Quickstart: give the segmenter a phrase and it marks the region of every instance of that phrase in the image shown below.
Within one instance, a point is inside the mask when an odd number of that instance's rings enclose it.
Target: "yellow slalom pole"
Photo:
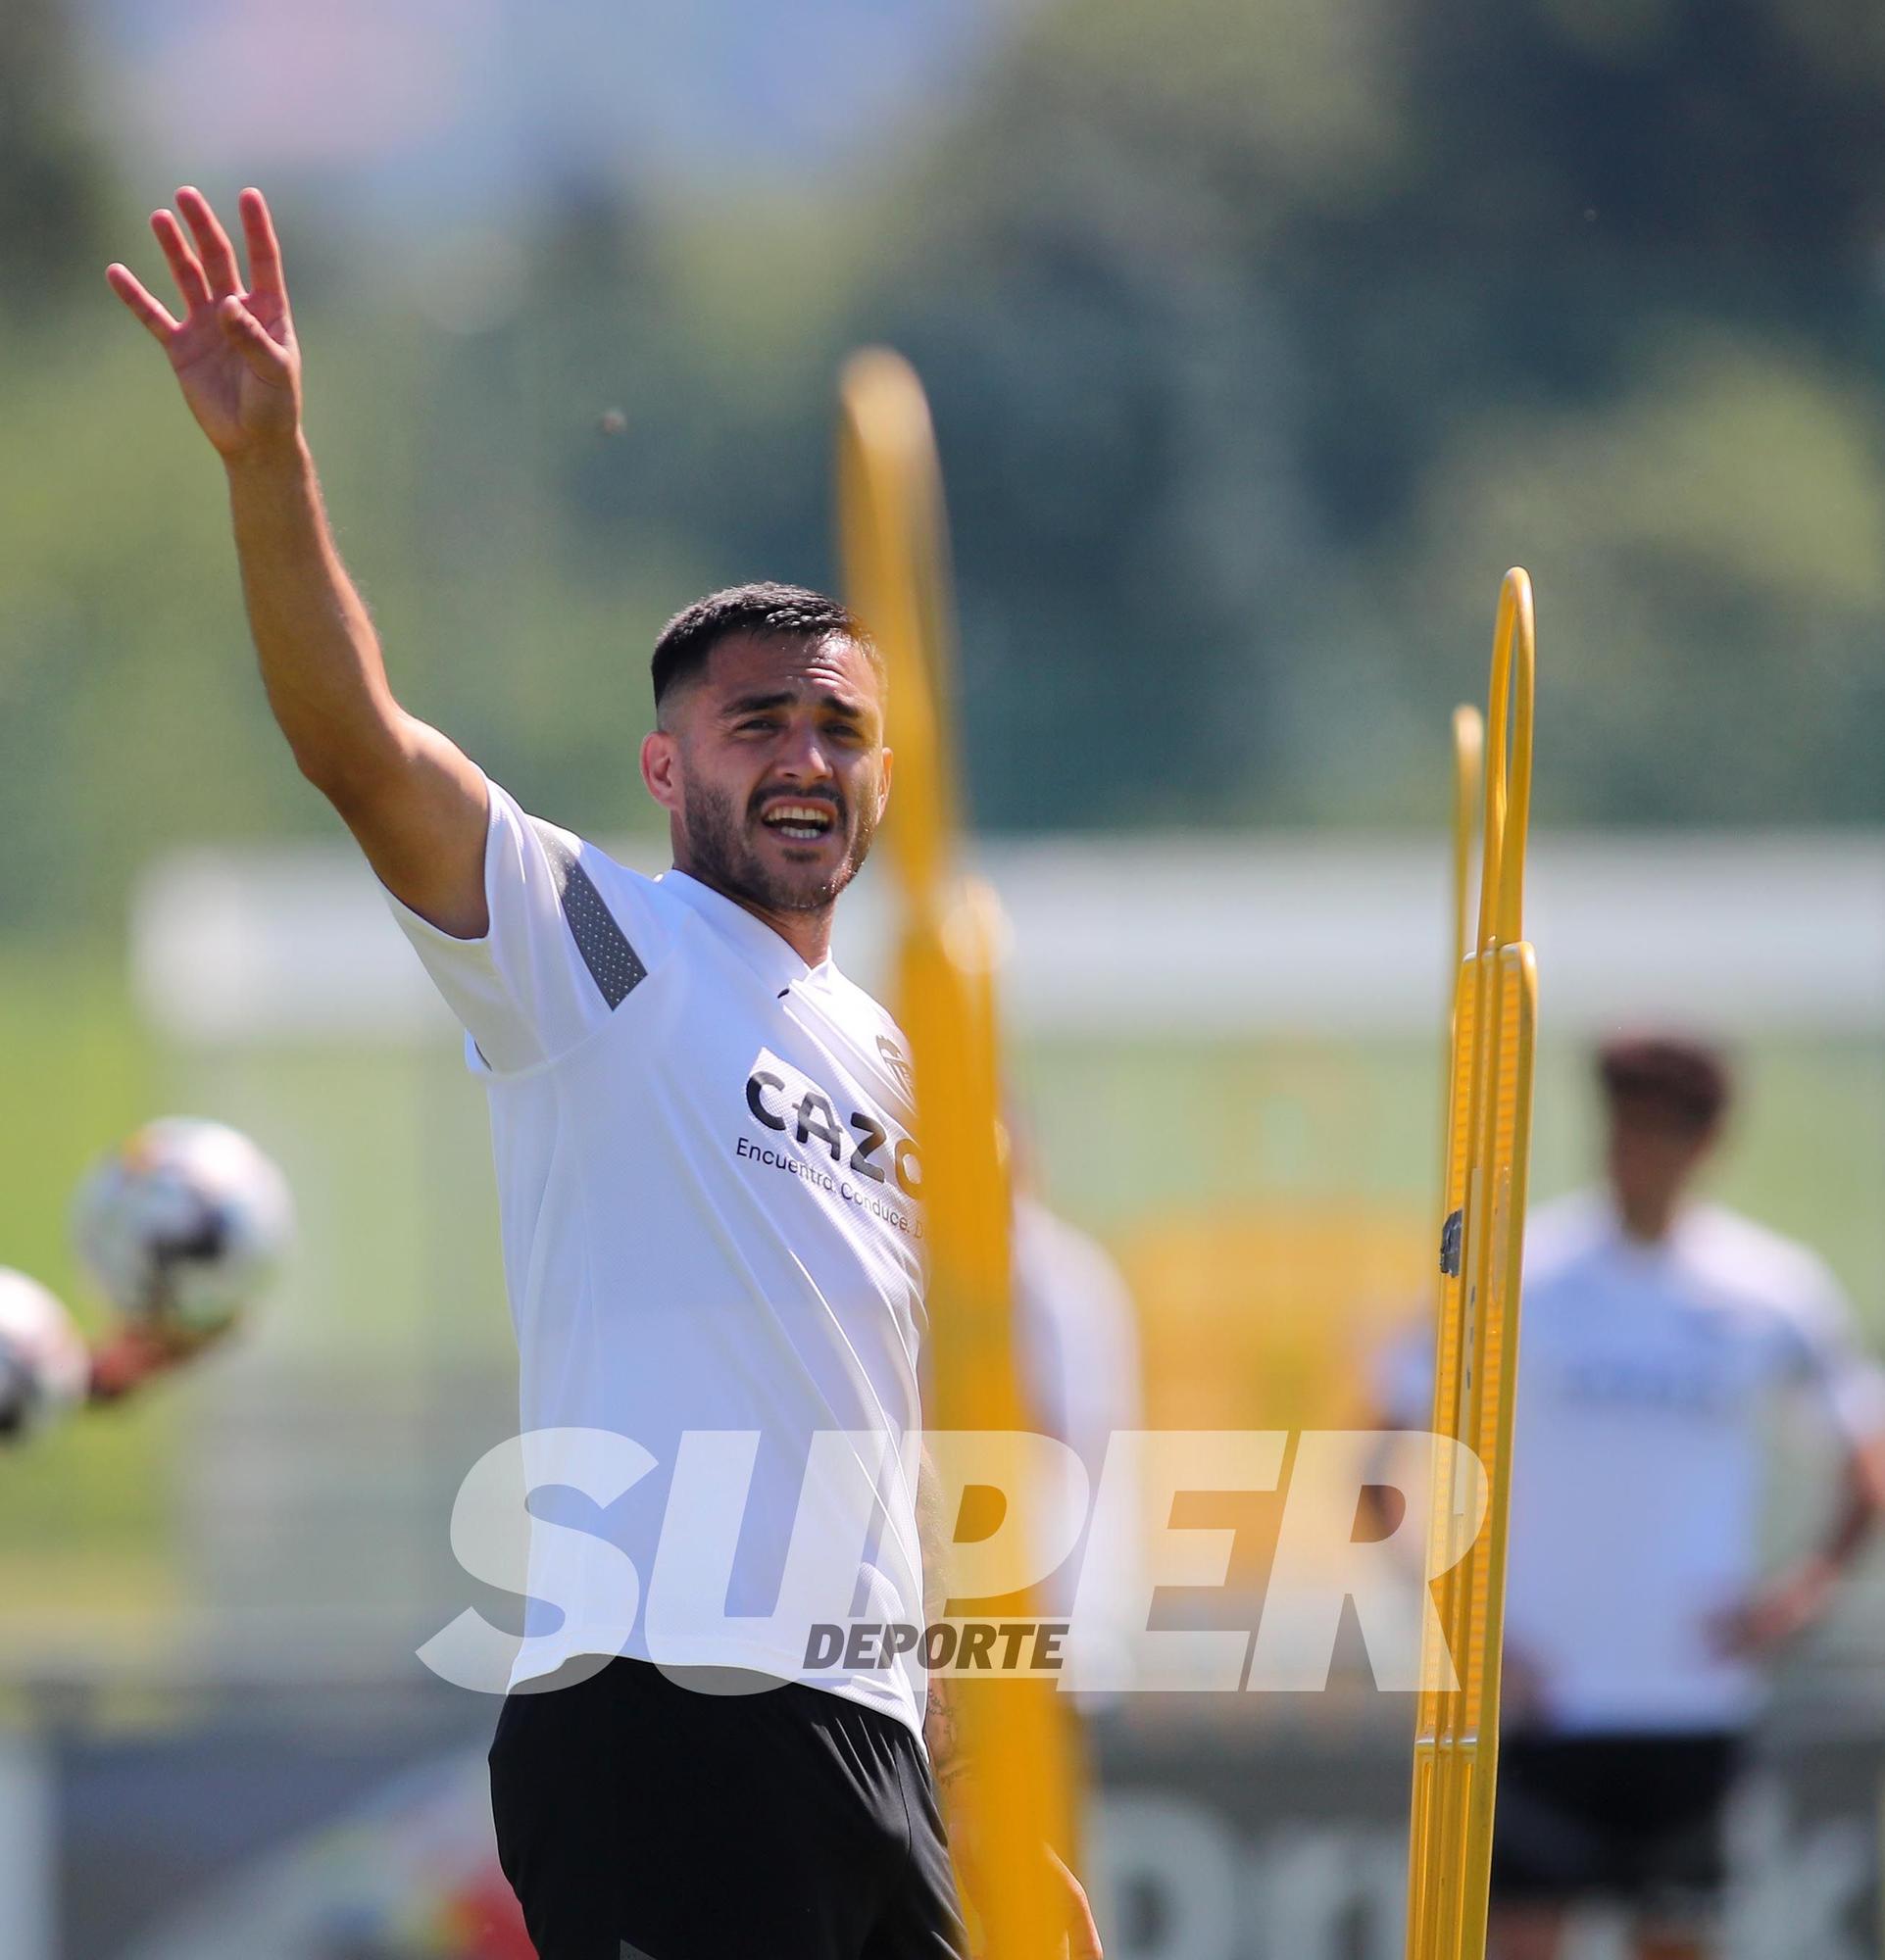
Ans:
[[[1455,708],[1451,725],[1453,748],[1452,875],[1453,935],[1448,993],[1449,1022],[1447,1052],[1451,1050],[1451,993],[1459,966],[1467,954],[1470,911],[1470,858],[1472,830],[1479,813],[1484,745],[1484,721],[1478,710],[1468,704]]]
[[[1416,1716],[1410,1834],[1408,1960],[1484,1960],[1491,1851],[1522,1248],[1533,1086],[1537,985],[1534,950],[1523,940],[1522,902],[1531,789],[1535,632],[1530,577],[1515,567],[1502,583],[1495,632],[1486,737],[1477,933],[1459,966],[1452,1018],[1433,1426],[1436,1441],[1428,1564],[1438,1618],[1428,1621]],[[1463,943],[1472,761],[1463,710],[1455,718],[1455,931]]]
[[[1451,722],[1452,753],[1451,897],[1452,930],[1445,995],[1446,1016],[1441,1053],[1445,1089],[1441,1109],[1438,1160],[1444,1198],[1453,1122],[1453,1061],[1458,979],[1463,964],[1471,949],[1471,851],[1474,828],[1481,820],[1483,777],[1484,720],[1478,709],[1464,703],[1455,708]],[[1442,1204],[1443,1218],[1452,1207]]]
[[[840,525],[847,597],[886,660],[894,790],[884,837],[904,902],[896,999],[916,1076],[930,1273],[927,1296],[931,1364],[928,1426],[934,1429],[1018,1431],[1028,1427],[1014,1354],[1011,1200],[1002,1138],[995,977],[1002,930],[994,894],[960,871],[950,702],[952,645],[943,496],[927,405],[912,368],[888,350],[865,350],[846,364],[841,385]],[[1010,1678],[972,1685],[960,1675],[952,1683],[957,1728],[974,1769],[944,1792],[953,1845],[972,1848],[974,1895],[970,1902],[990,1960],[1052,1960],[1064,1950],[1065,1904],[1044,1853],[1050,1843],[1071,1863],[1077,1820],[1072,1743],[1052,1681]]]
[[[1472,834],[1481,809],[1484,721],[1477,708],[1463,704],[1455,709],[1451,723],[1452,799],[1450,870],[1451,933],[1446,993],[1446,1017],[1441,1054],[1445,1091],[1440,1111],[1439,1157],[1443,1220],[1452,1210],[1447,1182],[1456,1104],[1456,1010],[1460,972],[1470,948]],[[1428,1910],[1424,1886],[1431,1860],[1431,1834],[1438,1804],[1437,1738],[1440,1721],[1441,1644],[1429,1638],[1423,1644],[1420,1689],[1416,1706],[1414,1779],[1410,1831],[1410,1956],[1416,1952],[1413,1930]],[[1446,1311],[1444,1280],[1435,1290],[1436,1340],[1435,1388],[1431,1427],[1435,1438],[1451,1436],[1458,1430],[1459,1327]],[[1455,1468],[1438,1443],[1432,1448],[1426,1572],[1442,1570],[1458,1552],[1450,1549],[1455,1513],[1443,1485]]]

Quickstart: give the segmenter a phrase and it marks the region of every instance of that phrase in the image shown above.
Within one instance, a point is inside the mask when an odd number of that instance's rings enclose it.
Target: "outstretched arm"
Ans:
[[[153,1378],[187,1364],[223,1340],[236,1323],[232,1321],[219,1328],[195,1334],[124,1320],[91,1345],[88,1400],[95,1404],[116,1402],[132,1394]]]
[[[205,198],[187,187],[175,199],[189,234],[168,209],[153,215],[152,227],[184,303],[179,321],[121,264],[107,269],[112,289],[164,348],[188,407],[224,465],[248,618],[271,707],[302,771],[331,802],[391,892],[447,933],[475,938],[487,929],[482,871],[487,798],[481,774],[446,737],[402,710],[390,691],[372,623],[335,547],[302,423],[302,371],[277,243],[266,202],[254,188],[242,192],[239,209],[250,268],[246,288],[233,245]]]

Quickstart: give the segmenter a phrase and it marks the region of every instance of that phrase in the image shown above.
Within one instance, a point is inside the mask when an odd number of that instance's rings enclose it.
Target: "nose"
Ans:
[[[835,772],[819,739],[817,727],[808,723],[793,727],[782,740],[775,757],[777,771],[781,777],[800,787],[835,781]]]

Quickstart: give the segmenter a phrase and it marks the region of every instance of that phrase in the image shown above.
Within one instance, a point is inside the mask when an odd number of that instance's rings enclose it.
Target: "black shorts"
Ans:
[[[1500,1743],[1491,1888],[1496,1902],[1541,1904],[1602,1898],[1680,1920],[1715,1909],[1725,1882],[1724,1813],[1742,1754],[1742,1737],[1730,1732],[1667,1734],[1509,1735]]]
[[[716,1693],[677,1685],[643,1660],[574,1663],[567,1675],[601,1666],[586,1680],[506,1698],[489,1757],[500,1863],[517,1894],[541,1960],[960,1960],[967,1955],[944,1831],[926,1759],[914,1734],[896,1718],[804,1684],[774,1684],[763,1692]],[[717,1669],[703,1677],[750,1686],[763,1678]]]

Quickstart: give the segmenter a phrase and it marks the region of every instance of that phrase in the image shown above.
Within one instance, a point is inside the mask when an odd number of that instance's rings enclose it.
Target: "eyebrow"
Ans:
[[[745,695],[727,704],[721,710],[723,716],[730,718],[749,713],[797,705],[802,698],[796,690],[777,690],[770,692]],[[868,710],[866,704],[828,691],[821,691],[816,697],[818,704],[830,709],[853,720],[864,721]]]

